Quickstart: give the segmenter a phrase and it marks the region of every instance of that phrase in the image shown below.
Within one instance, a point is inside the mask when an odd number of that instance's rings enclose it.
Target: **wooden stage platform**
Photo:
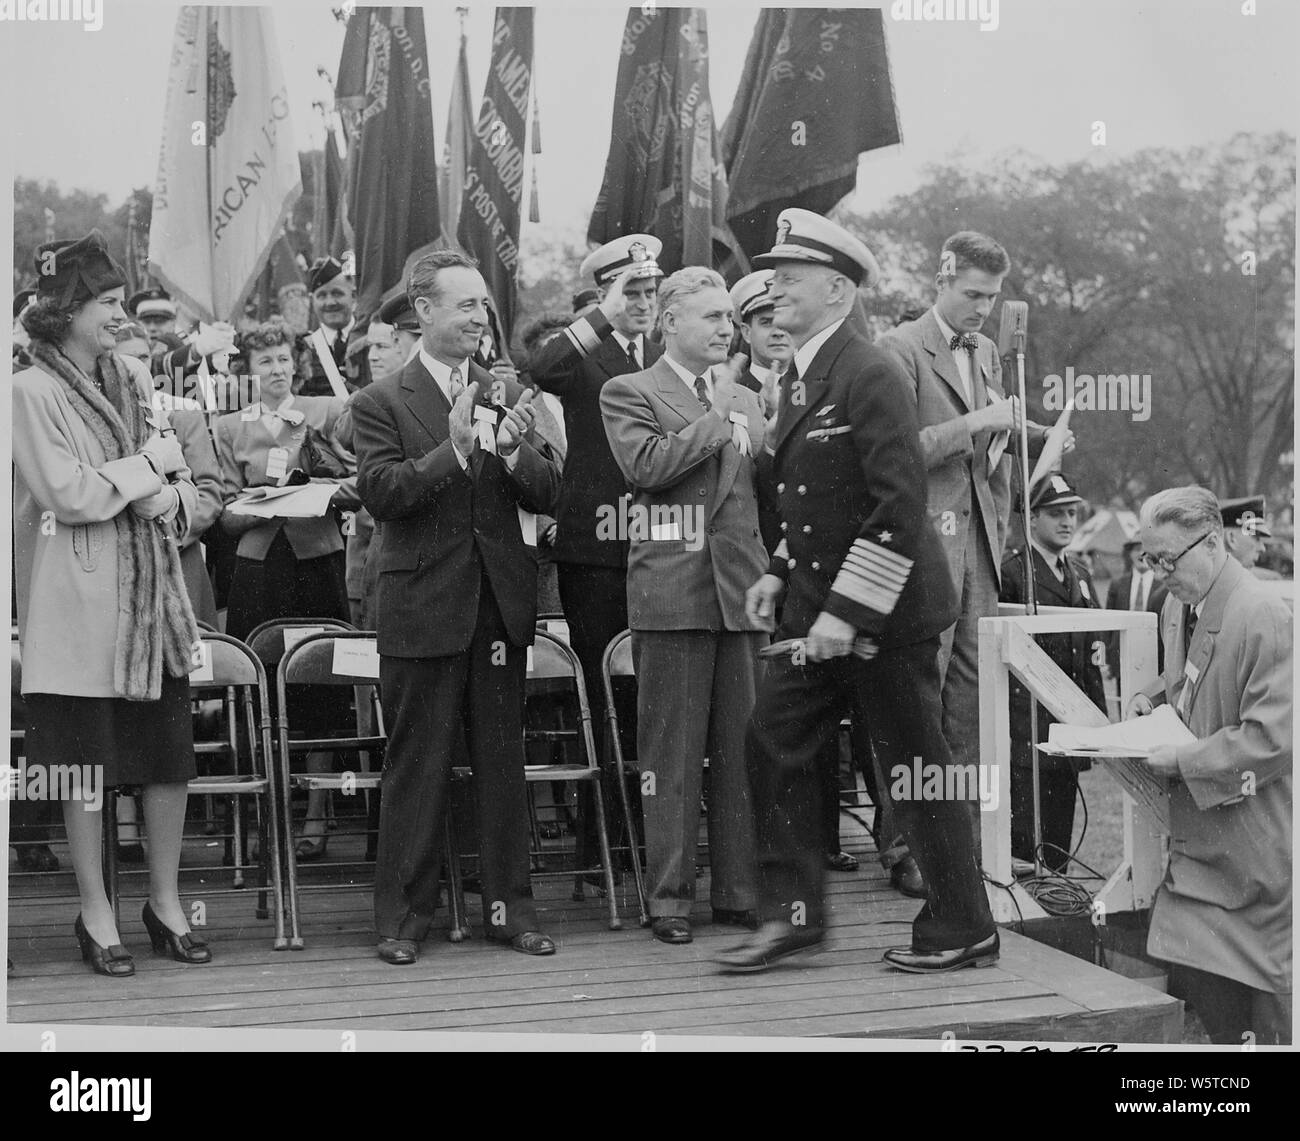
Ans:
[[[707,877],[702,878],[694,943],[676,948],[660,944],[638,925],[632,900],[623,900],[624,930],[609,931],[592,888],[585,903],[570,902],[571,880],[544,880],[537,888],[544,927],[560,944],[554,958],[532,958],[484,943],[480,934],[455,946],[436,928],[413,967],[389,967],[375,956],[367,890],[339,887],[304,894],[305,950],[273,952],[271,923],[253,918],[253,892],[209,899],[207,937],[215,954],[211,966],[187,967],[151,954],[139,918],[144,879],[134,875],[123,892],[124,940],[137,957],[137,976],[120,982],[96,977],[80,961],[71,931],[77,908],[70,874],[10,877],[8,950],[17,970],[8,978],[8,1022],[50,1025],[515,1032],[941,1039],[946,1030],[961,1040],[984,1039],[1061,1042],[1179,1042],[1183,1004],[1167,995],[1004,929],[998,966],[933,977],[899,974],[880,963],[884,949],[907,942],[908,924],[919,904],[893,892],[871,851],[869,834],[852,815],[844,814],[844,846],[862,860],[857,873],[829,873],[832,928],[821,954],[797,957],[762,975],[728,976],[716,973],[710,957],[745,933],[708,924]],[[206,843],[198,837],[188,842],[197,857]],[[477,919],[477,897],[470,896],[471,920]]]

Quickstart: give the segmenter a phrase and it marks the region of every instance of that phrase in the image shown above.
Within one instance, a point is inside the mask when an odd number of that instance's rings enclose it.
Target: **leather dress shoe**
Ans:
[[[971,946],[937,951],[918,951],[913,948],[898,948],[885,951],[883,962],[898,969],[912,973],[943,973],[967,967],[984,967],[996,965],[999,957],[1000,943],[996,930],[991,936]]]
[[[716,925],[734,926],[746,928],[752,931],[757,931],[759,924],[756,910],[741,910],[712,908],[712,922]]]
[[[515,950],[525,954],[541,956],[554,954],[556,950],[556,945],[550,937],[539,931],[528,931],[513,936],[506,945]]]
[[[825,853],[824,862],[827,870],[842,872],[852,872],[858,869],[859,863],[855,856],[843,851]]]
[[[763,924],[752,940],[716,955],[715,960],[726,973],[751,973],[766,970],[781,959],[799,952],[816,949],[824,938],[823,928],[796,927],[785,921],[770,921]]]
[[[693,938],[690,921],[682,917],[658,917],[653,920],[652,927],[652,933],[657,940],[669,944],[685,944],[693,942]]]
[[[418,949],[416,941],[411,939],[381,938],[378,944],[378,955],[383,961],[392,965],[408,965],[413,964],[417,961]]]
[[[891,868],[891,887],[908,897],[924,899],[928,897],[928,889],[914,857],[909,855]]]

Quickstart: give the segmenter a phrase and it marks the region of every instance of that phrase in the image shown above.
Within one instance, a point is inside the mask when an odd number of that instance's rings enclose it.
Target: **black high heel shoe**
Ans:
[[[191,933],[177,934],[164,925],[147,901],[142,912],[142,920],[149,935],[154,953],[169,954],[176,961],[189,964],[201,964],[211,962],[212,955],[205,941]]]
[[[83,917],[79,914],[74,926],[74,934],[78,942],[83,960],[91,966],[95,973],[111,977],[128,977],[134,975],[135,969],[132,955],[120,944],[107,947],[102,947],[91,938],[84,924]]]

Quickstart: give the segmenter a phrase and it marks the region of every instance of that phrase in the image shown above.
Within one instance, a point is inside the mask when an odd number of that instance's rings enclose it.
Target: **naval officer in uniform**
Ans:
[[[771,623],[777,605],[784,602],[778,638],[792,642],[792,653],[774,658],[760,688],[747,733],[747,758],[756,815],[761,927],[752,939],[719,957],[726,971],[756,971],[824,940],[818,755],[846,712],[865,722],[887,773],[918,758],[947,772],[952,762],[941,726],[938,636],[956,619],[956,597],[939,541],[927,518],[925,464],[907,379],[893,357],[872,346],[846,323],[860,283],[873,284],[880,270],[866,246],[838,225],[807,211],[789,208],[780,214],[775,248],[754,260],[775,268],[772,293],[776,323],[790,333],[796,349],[764,467],[775,483],[785,540],[746,598],[754,622]],[[999,944],[973,847],[968,807],[953,797],[918,802],[906,818],[906,839],[930,887],[929,898],[913,923],[911,945],[886,952],[885,962],[904,971],[935,972],[996,962]]]

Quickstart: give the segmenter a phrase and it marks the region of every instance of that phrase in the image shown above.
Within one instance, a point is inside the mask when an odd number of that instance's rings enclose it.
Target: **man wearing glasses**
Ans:
[[[1193,486],[1162,491],[1144,503],[1140,518],[1144,561],[1170,591],[1160,619],[1166,652],[1163,677],[1132,700],[1125,716],[1146,715],[1161,701],[1170,702],[1198,740],[1193,744],[1155,749],[1145,763],[1170,784],[1171,859],[1152,912],[1147,951],[1172,964],[1169,991],[1193,1005],[1215,1044],[1290,1044],[1291,1016],[1292,621],[1290,611],[1227,553],[1219,504],[1209,491]]]

